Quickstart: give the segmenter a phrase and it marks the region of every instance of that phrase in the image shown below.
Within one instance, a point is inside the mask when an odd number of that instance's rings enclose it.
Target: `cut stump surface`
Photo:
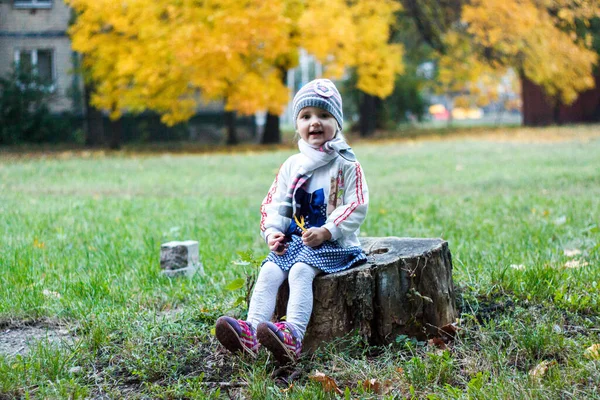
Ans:
[[[441,239],[385,237],[381,238],[361,238],[361,245],[368,258],[367,263],[338,273],[323,275],[316,278],[313,285],[314,295],[313,313],[304,338],[303,349],[313,351],[320,343],[341,337],[355,330],[371,344],[380,345],[392,342],[400,333],[421,339],[439,334],[439,328],[454,322],[457,315],[452,277],[452,261],[448,243]],[[280,318],[286,314],[289,289],[286,281],[279,290],[276,308],[275,317]]]

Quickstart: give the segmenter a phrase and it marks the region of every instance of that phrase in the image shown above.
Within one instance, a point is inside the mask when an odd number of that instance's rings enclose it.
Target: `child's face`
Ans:
[[[319,147],[334,137],[337,129],[337,123],[335,118],[328,112],[323,109],[315,107],[305,107],[299,113],[296,123],[298,132],[301,138],[314,147]]]

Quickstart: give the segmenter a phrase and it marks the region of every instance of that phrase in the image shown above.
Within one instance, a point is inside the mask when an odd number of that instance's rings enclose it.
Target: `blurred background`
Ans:
[[[600,49],[600,5],[593,0],[471,0],[420,1],[352,0],[197,1],[13,0],[0,2],[0,146],[45,143],[117,148],[127,144],[181,143],[201,145],[272,144],[291,142],[293,134],[290,105],[294,92],[317,76],[333,79],[343,94],[346,132],[362,137],[417,135],[432,129],[479,126],[528,126],[600,122],[600,94],[598,60]]]

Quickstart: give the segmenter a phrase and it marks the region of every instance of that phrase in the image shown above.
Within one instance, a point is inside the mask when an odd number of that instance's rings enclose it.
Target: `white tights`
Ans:
[[[287,309],[286,321],[294,327],[302,340],[311,315],[313,304],[313,295],[312,284],[315,277],[319,274],[320,270],[304,263],[295,263],[289,271],[284,271],[273,262],[266,262],[261,268],[252,295],[248,312],[248,321],[256,328],[259,323],[270,320],[274,312],[277,293],[282,283],[288,278],[290,291]]]

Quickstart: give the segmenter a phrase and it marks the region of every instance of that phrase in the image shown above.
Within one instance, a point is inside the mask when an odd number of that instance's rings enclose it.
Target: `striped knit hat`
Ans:
[[[293,100],[293,118],[295,123],[301,110],[306,107],[317,107],[325,110],[332,114],[341,130],[343,123],[342,98],[334,83],[327,79],[316,79],[303,86],[296,94]]]

